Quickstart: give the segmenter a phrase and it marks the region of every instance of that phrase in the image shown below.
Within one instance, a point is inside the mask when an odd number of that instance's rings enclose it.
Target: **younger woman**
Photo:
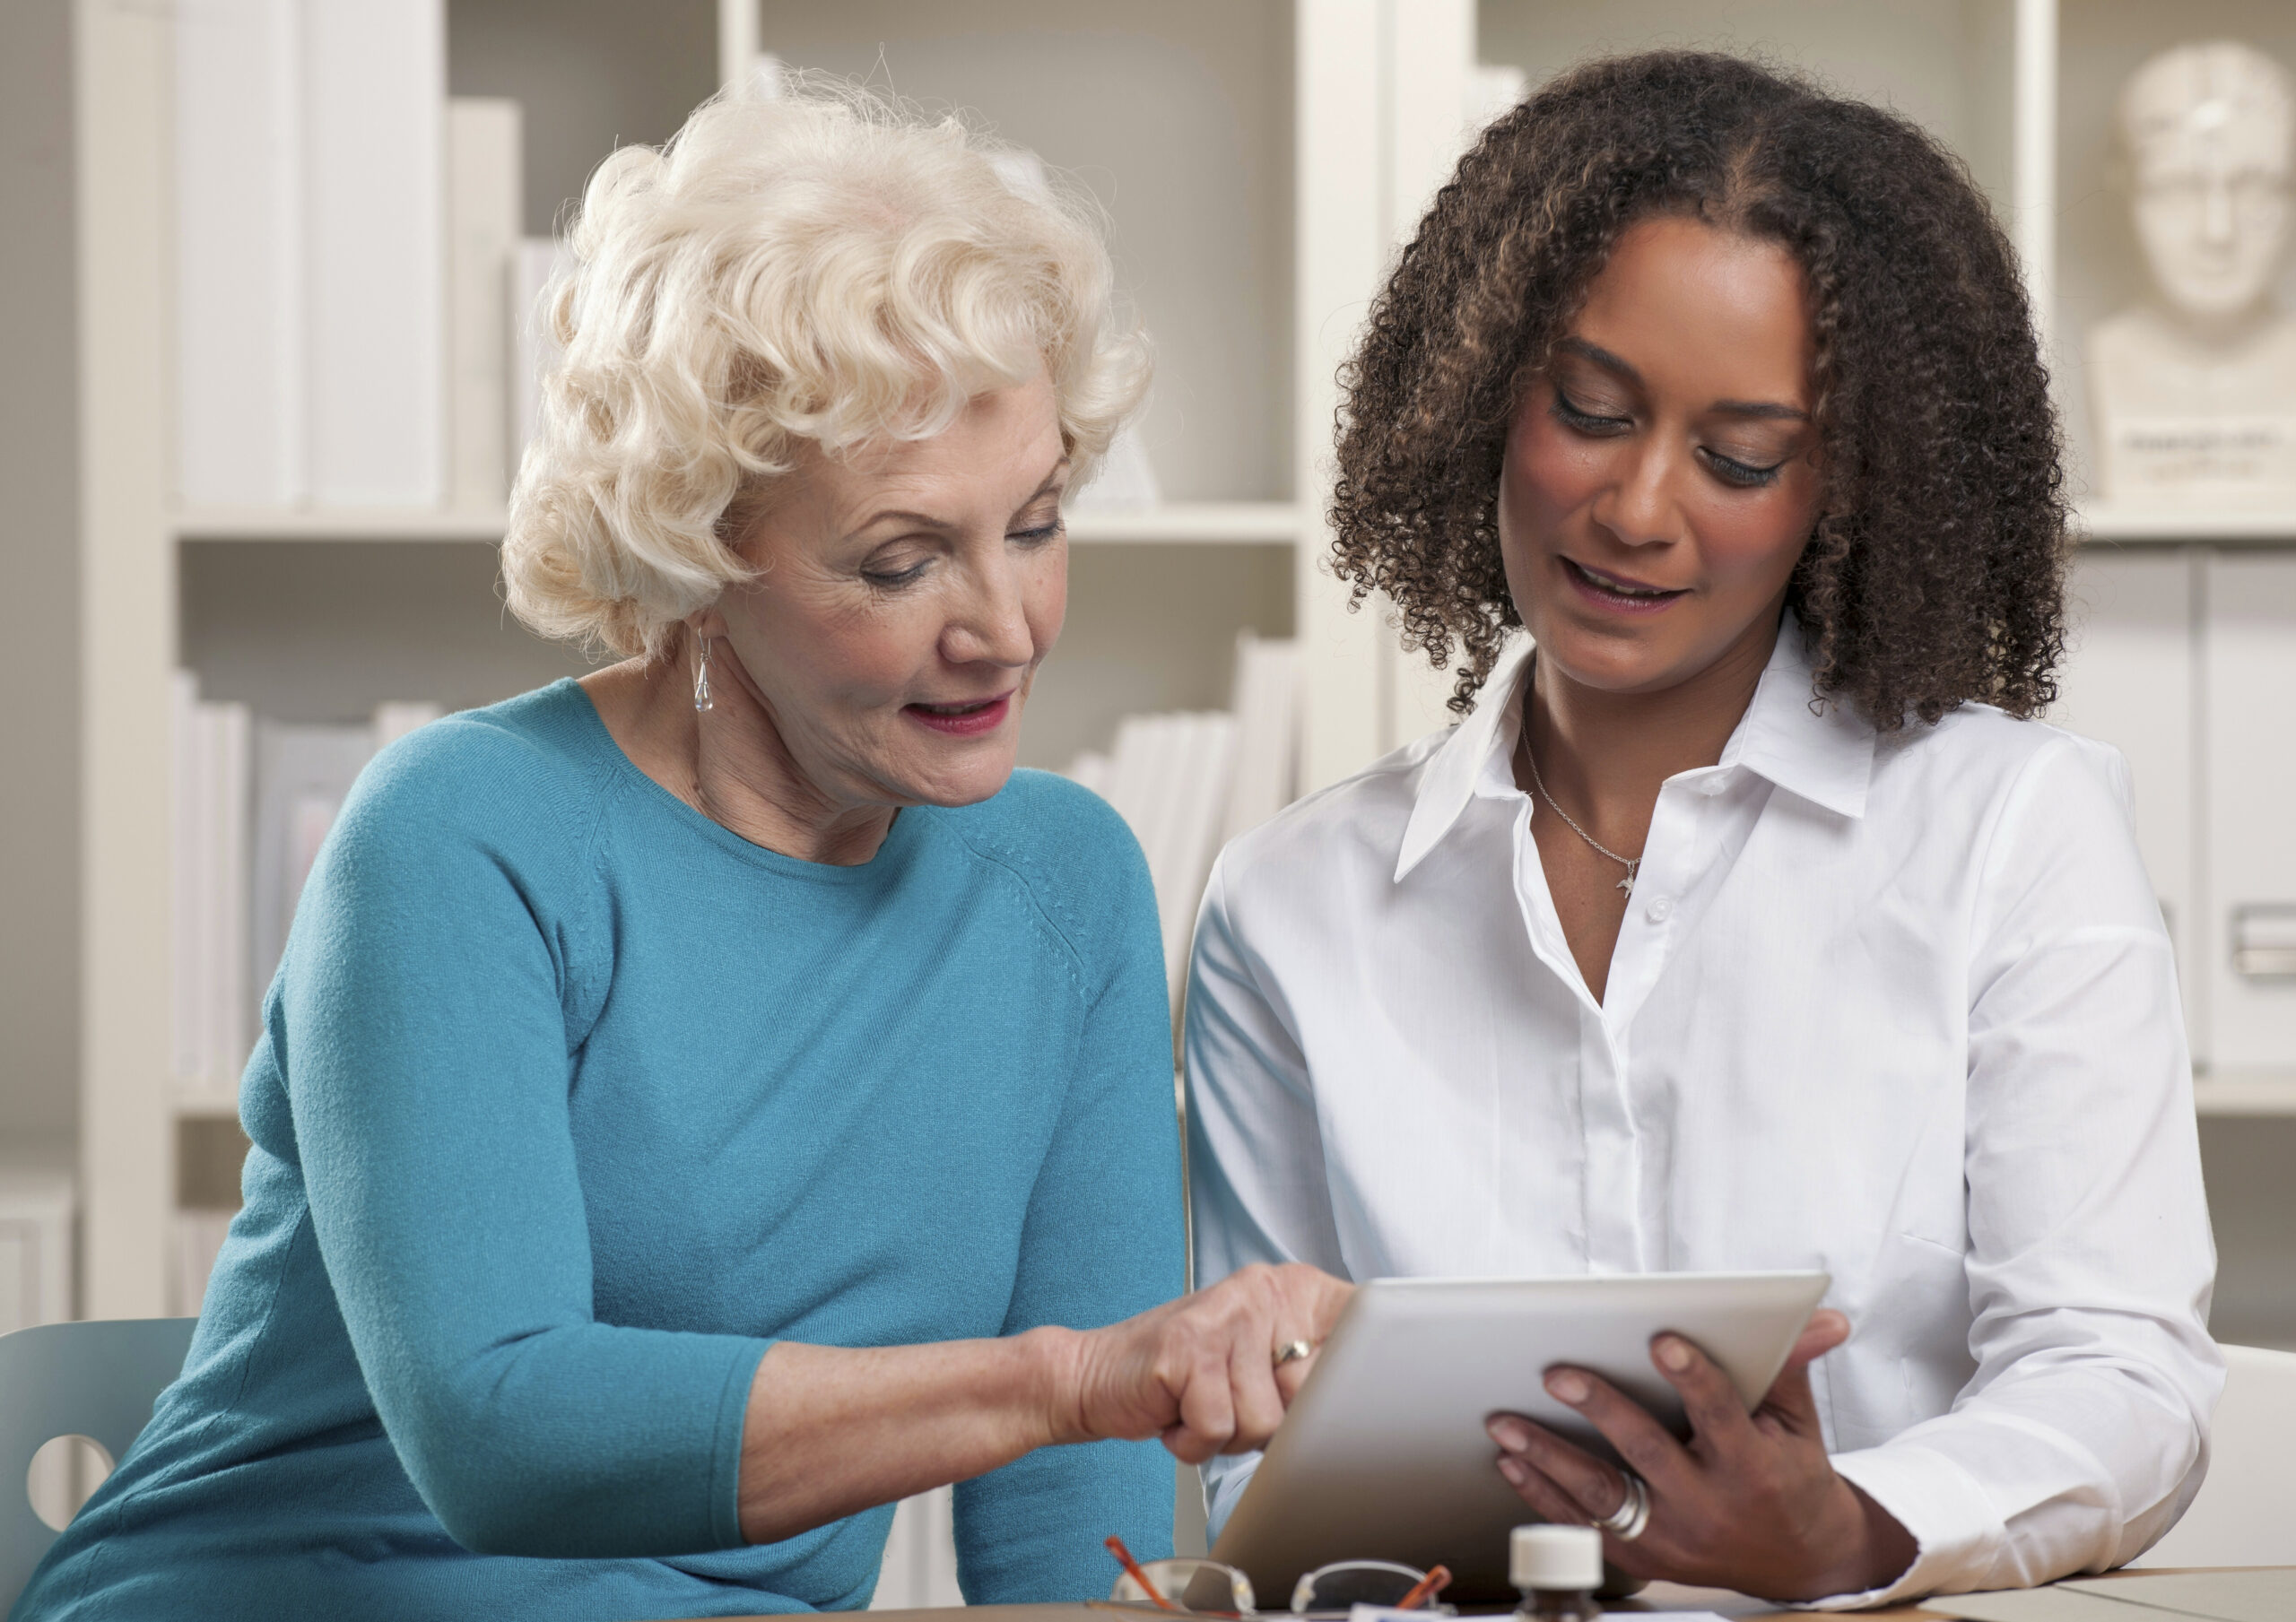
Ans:
[[[1598,1378],[1556,1368],[1547,1386],[1612,1440],[1630,1473],[1518,1417],[1493,1418],[1496,1465],[1538,1516],[1604,1525],[1609,1559],[1631,1574],[1844,1603],[2034,1582],[2127,1561],[2169,1529],[2198,1487],[2222,1366],[2204,1327],[2213,1269],[2170,945],[2133,840],[2126,768],[2113,751],[2039,723],[2060,648],[2066,522],[2057,428],[2012,253],[1961,166],[1907,121],[1726,57],[1667,53],[1587,65],[1495,123],[1438,199],[1379,301],[1351,371],[1333,514],[1343,574],[1396,602],[1406,636],[1439,664],[1460,650],[1459,723],[1308,801],[1224,853],[1200,917],[1187,1033],[1199,1281],[1259,1262],[1309,1262],[1345,1277],[1824,1268],[1834,1286],[1766,1402],[1750,1418],[1694,1346],[1661,1335],[1651,1350],[1695,1424],[1686,1444]],[[1213,1464],[1215,1523],[1239,1496],[1249,1461]]]

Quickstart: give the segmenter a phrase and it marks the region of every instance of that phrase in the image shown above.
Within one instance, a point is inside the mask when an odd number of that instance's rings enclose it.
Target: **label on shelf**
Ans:
[[[2272,497],[2296,498],[2296,415],[2249,415],[2211,418],[2175,417],[2113,417],[2109,422],[2115,498],[2127,500],[2172,497],[2233,496],[2251,500]]]

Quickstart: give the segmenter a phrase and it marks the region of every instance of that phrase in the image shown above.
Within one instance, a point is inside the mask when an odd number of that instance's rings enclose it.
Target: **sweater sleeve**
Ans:
[[[2021,1586],[2127,1562],[2157,1540],[2192,1501],[2205,1469],[2207,1425],[2222,1383],[2222,1362],[2205,1327],[2213,1267],[2174,964],[2130,827],[2125,768],[2109,750],[2066,737],[2036,757],[2017,785],[1987,852],[1974,933],[1965,1153],[1974,1375],[1948,1413],[1913,1426],[1882,1444],[1836,1456],[1835,1467],[1897,1517],[1918,1542],[1916,1562],[1888,1588],[1829,1601],[1834,1607],[1892,1601],[1919,1593]]]
[[[568,1101],[587,876],[564,785],[470,767],[520,747],[452,722],[379,760],[345,809],[304,891],[268,1023],[287,1090],[315,1235],[359,1362],[386,1431],[421,1496],[456,1541],[477,1552],[559,1557],[663,1556],[736,1547],[741,1427],[749,1383],[768,1341],[614,1326],[594,1317],[590,1249]]]
[[[1097,890],[1074,909],[1100,941],[1099,984],[1091,984],[1067,1097],[1031,1195],[1005,1334],[1050,1323],[1087,1330],[1117,1322],[1173,1298],[1184,1288],[1182,1190],[1168,998],[1155,903],[1144,862],[1128,830],[1096,801],[1091,856]],[[961,1586],[972,1605],[1104,1599],[1118,1572],[1101,1540],[1118,1533],[1143,1560],[1170,1553],[1176,1463],[1158,1442],[1105,1442],[1044,1449],[956,1488],[956,1527]]]

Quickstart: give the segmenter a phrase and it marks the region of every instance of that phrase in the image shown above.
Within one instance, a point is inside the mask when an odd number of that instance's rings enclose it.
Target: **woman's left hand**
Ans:
[[[1749,1415],[1729,1378],[1700,1349],[1680,1335],[1662,1334],[1652,1340],[1653,1366],[1682,1395],[1693,1434],[1681,1443],[1636,1401],[1587,1371],[1560,1366],[1546,1372],[1546,1389],[1597,1429],[1647,1485],[1651,1510],[1645,1531],[1631,1542],[1605,1531],[1605,1558],[1632,1576],[1727,1588],[1773,1600],[1809,1600],[1883,1586],[1908,1569],[1918,1549],[1913,1539],[1893,1517],[1833,1470],[1825,1450],[1809,1379],[1809,1365],[1848,1338],[1848,1319],[1826,1309],[1813,1314],[1763,1401]],[[1502,1451],[1498,1468],[1532,1509],[1549,1521],[1589,1524],[1618,1514],[1630,1494],[1619,1470],[1520,1415],[1494,1415],[1487,1427]]]

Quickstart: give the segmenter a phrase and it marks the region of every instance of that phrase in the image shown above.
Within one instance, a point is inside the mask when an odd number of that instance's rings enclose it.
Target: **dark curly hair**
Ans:
[[[1905,118],[1729,55],[1666,51],[1589,62],[1560,76],[1490,126],[1437,197],[1371,311],[1363,344],[1343,371],[1337,480],[1330,507],[1336,568],[1358,604],[1375,589],[1391,597],[1404,640],[1439,668],[1461,651],[1452,710],[1466,711],[1518,616],[1504,577],[1495,513],[1502,452],[1513,412],[1626,227],[1652,215],[1684,215],[1781,244],[1804,268],[1814,311],[1816,421],[1822,448],[1822,512],[1793,577],[1788,599],[1811,638],[1817,696],[1852,704],[1885,732],[1977,699],[2028,716],[2054,699],[2067,525],[2057,423],[2013,252],[1961,162]]]

